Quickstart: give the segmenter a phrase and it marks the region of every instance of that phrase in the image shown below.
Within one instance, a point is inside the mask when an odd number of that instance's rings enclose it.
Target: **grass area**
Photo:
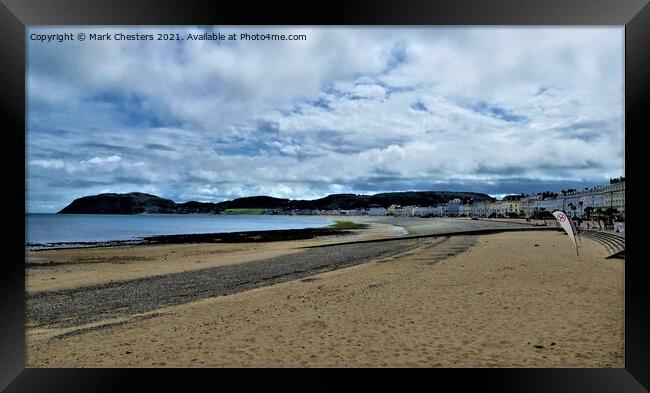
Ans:
[[[225,209],[222,214],[239,215],[246,214],[251,215],[255,215],[262,214],[265,209],[261,208],[233,208],[229,209]]]
[[[366,224],[362,224],[356,223],[349,221],[335,221],[335,224],[330,225],[329,228],[334,229],[340,230],[355,229],[364,229],[368,227]]]

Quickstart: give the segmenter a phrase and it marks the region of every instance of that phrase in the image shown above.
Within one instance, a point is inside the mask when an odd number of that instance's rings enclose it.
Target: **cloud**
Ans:
[[[47,169],[60,169],[64,167],[64,162],[65,161],[56,159],[54,160],[44,160],[40,159],[38,160],[34,160],[30,162],[31,165]]]
[[[385,95],[385,90],[382,86],[375,84],[357,84],[352,90],[352,97],[357,98],[375,99],[373,100],[382,99]]]
[[[295,42],[115,42],[74,42],[54,46],[28,40],[28,126],[27,139],[28,177],[28,209],[59,210],[74,198],[110,189],[119,192],[152,190],[169,199],[214,201],[261,194],[293,198],[313,198],[336,192],[372,192],[414,189],[458,189],[501,194],[569,184],[600,184],[623,173],[622,100],[622,28],[221,28],[168,28],[169,32],[286,32],[307,34],[307,41]],[[157,32],[164,28],[128,28],[118,30],[146,33]],[[65,29],[69,31],[102,32],[116,29],[92,28]],[[53,32],[61,28],[30,28],[30,32]]]
[[[111,155],[113,156],[105,157],[94,157],[88,160],[83,161],[79,162],[83,164],[87,163],[95,165],[102,165],[110,163],[115,163],[121,161],[122,159],[120,156],[116,155]]]

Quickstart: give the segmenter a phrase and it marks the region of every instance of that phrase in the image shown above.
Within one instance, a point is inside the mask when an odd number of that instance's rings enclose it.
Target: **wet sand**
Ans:
[[[334,220],[347,220],[368,225],[368,229],[358,230],[348,230],[346,235],[319,236],[312,239],[258,243],[219,243],[123,245],[119,246],[76,248],[33,251],[26,252],[26,291],[31,294],[45,291],[59,290],[111,283],[247,262],[263,260],[298,253],[305,247],[387,238],[428,235],[472,229],[476,230],[500,228],[522,228],[519,224],[439,218],[431,219],[388,217],[353,217],[325,217]]]
[[[299,252],[268,259],[245,262],[125,281],[80,287],[64,290],[28,294],[26,310],[28,327],[68,327],[151,311],[167,306],[187,303],[206,298],[232,294],[256,288],[312,276],[319,273],[356,265],[380,258],[392,257],[404,253],[421,244],[433,245],[443,239],[429,239],[425,242],[418,239],[400,239],[373,243],[351,243],[307,248]]]
[[[305,247],[353,241],[385,238],[403,235],[402,228],[384,223],[371,223],[360,219],[369,225],[368,230],[350,230],[348,235],[322,236],[313,239],[259,243],[222,243],[139,245],[127,245],[115,247],[104,247],[61,249],[26,252],[26,287],[29,294],[45,291],[60,290],[170,274],[213,267],[267,259],[299,252]]]
[[[603,259],[608,254],[602,246],[588,239],[583,239],[579,258],[567,237],[558,231],[539,232],[519,232],[474,236],[453,236],[443,241],[428,239],[411,240],[407,251],[375,259],[366,263],[244,291],[82,325],[30,328],[27,332],[27,367],[358,367],[624,367],[624,259]],[[225,256],[250,254],[252,245],[236,244]],[[255,244],[262,248],[253,253],[279,252],[280,243]],[[215,266],[229,263],[216,256],[212,262]],[[185,252],[198,252],[195,245],[187,245]],[[184,272],[183,262],[178,260],[174,268]],[[173,245],[169,250],[181,250],[183,245]],[[160,267],[166,264],[156,259],[153,263]],[[228,245],[198,245],[204,247]]]

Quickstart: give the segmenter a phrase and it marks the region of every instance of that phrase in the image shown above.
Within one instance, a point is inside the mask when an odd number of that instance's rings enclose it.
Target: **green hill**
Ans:
[[[136,214],[147,213],[170,214],[188,214],[192,213],[211,214],[258,214],[265,209],[271,209],[283,211],[298,210],[329,210],[342,209],[346,210],[375,207],[387,207],[394,204],[400,205],[429,206],[447,202],[453,199],[480,201],[493,200],[489,195],[480,193],[445,191],[409,191],[401,192],[382,193],[373,195],[341,194],[333,194],[316,200],[294,200],[262,196],[245,197],[217,203],[192,201],[179,203],[153,195],[141,193],[113,194],[102,194],[82,197],[75,200],[58,213],[65,214]]]

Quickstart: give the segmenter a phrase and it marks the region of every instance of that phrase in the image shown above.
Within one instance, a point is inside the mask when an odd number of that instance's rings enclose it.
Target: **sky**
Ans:
[[[106,192],[146,192],[179,202],[192,200],[217,202],[245,196],[264,195],[294,199],[314,199],[334,193],[374,194],[380,192],[418,190],[476,191],[496,196],[606,185],[610,178],[624,175],[623,74],[623,27],[573,28],[424,27],[420,28],[202,27],[92,27],[28,28],[26,166],[27,208],[28,212],[57,212],[76,198]],[[44,42],[29,39],[31,34],[51,34],[64,32],[149,34],[178,33],[181,37],[208,32],[239,33],[306,34],[305,41],[82,41]]]

